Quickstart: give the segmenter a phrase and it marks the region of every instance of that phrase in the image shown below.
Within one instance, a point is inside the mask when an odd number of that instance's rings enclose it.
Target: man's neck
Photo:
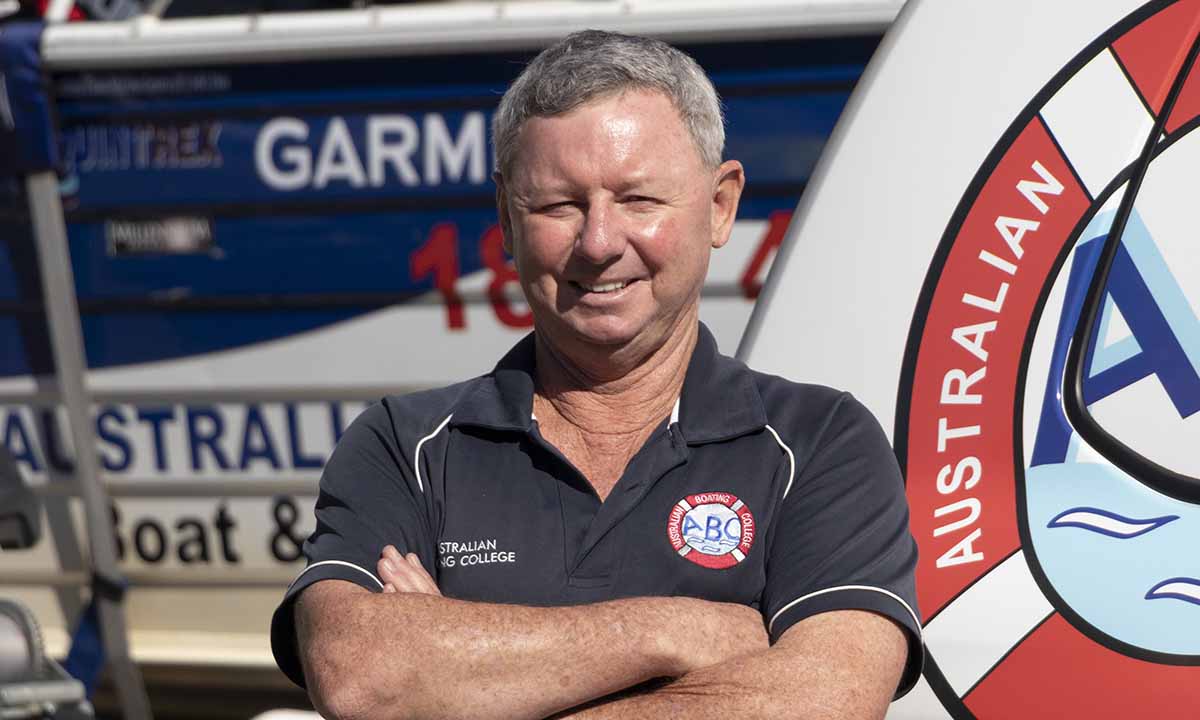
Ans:
[[[668,416],[680,394],[690,359],[698,338],[698,323],[691,317],[661,346],[623,372],[606,374],[596,372],[538,338],[536,346],[537,389],[534,408],[540,423],[561,421],[596,440],[641,437]]]

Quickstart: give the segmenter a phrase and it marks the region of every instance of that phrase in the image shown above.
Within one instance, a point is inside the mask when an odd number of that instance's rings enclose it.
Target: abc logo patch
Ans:
[[[673,504],[668,520],[667,535],[673,549],[681,556],[701,566],[714,569],[728,568],[744,560],[754,542],[755,524],[752,513],[744,503],[731,493],[710,492],[691,495]]]

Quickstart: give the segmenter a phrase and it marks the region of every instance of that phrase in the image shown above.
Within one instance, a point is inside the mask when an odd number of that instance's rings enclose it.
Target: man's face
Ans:
[[[501,179],[499,197],[502,225],[540,336],[562,351],[631,348],[639,354],[652,352],[696,317],[699,295],[707,270],[710,250],[726,243],[742,186],[741,165],[731,160],[715,170],[704,166],[692,139],[670,100],[658,92],[631,91],[590,102],[561,116],[528,119],[521,131],[512,176]]]

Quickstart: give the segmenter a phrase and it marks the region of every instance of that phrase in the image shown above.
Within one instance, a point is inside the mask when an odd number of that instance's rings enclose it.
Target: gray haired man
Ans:
[[[501,225],[536,326],[489,374],[446,388],[384,400],[361,415],[340,441],[322,476],[316,530],[304,547],[310,564],[292,585],[272,624],[273,646],[282,670],[307,687],[315,705],[328,717],[477,718],[713,716],[881,718],[891,697],[915,683],[921,656],[913,577],[916,558],[897,464],[879,425],[847,393],[762,375],[721,354],[697,314],[710,254],[728,241],[745,181],[741,163],[722,159],[724,132],[717,93],[692,59],[659,41],[593,31],[572,35],[539,55],[506,93],[494,121],[497,197]]]

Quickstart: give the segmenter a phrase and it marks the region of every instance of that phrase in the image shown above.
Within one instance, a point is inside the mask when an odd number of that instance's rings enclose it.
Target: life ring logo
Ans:
[[[1183,717],[1200,704],[1200,578],[1194,557],[1200,533],[1200,470],[1194,442],[1200,417],[1200,305],[1194,209],[1200,150],[1200,0],[1148,2],[1078,53],[1030,102],[997,144],[965,192],[936,253],[916,308],[900,386],[895,438],[905,466],[912,530],[920,548],[917,576],[929,685],[954,718],[1087,717]]]
[[[681,556],[703,567],[714,569],[728,568],[743,561],[751,549],[756,531],[754,518],[749,508],[733,494],[720,492],[708,492],[688,496],[674,504],[668,517],[667,534],[672,548]]]

